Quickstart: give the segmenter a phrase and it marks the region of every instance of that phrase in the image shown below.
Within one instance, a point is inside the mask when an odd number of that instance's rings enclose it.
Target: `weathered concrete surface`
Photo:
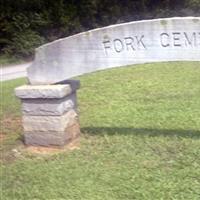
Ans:
[[[200,61],[200,17],[178,17],[176,18],[172,18],[149,20],[139,21],[115,25],[93,30],[55,41],[40,47],[36,50],[36,56],[34,62],[28,69],[28,77],[31,84],[49,84],[59,82],[78,75],[108,68],[133,64],[163,61],[175,61],[179,60],[188,61]]]

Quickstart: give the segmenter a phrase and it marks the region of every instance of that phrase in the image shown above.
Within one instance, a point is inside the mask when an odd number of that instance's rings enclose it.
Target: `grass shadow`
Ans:
[[[96,135],[102,135],[103,137],[104,133],[105,133],[109,135],[114,135],[118,134],[125,135],[148,135],[152,137],[166,136],[167,137],[171,136],[172,137],[182,137],[187,138],[200,139],[200,130],[193,130],[175,129],[159,129],[143,128],[125,127],[85,127],[81,129],[81,131],[83,134]]]

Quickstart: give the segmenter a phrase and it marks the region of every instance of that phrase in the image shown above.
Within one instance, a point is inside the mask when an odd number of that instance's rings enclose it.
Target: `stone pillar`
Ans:
[[[15,93],[17,97],[21,99],[22,105],[22,118],[24,133],[24,141],[26,145],[41,146],[62,146],[71,141],[79,136],[80,130],[77,109],[76,91],[80,86],[79,81],[70,81],[70,83],[66,83],[53,85],[27,85],[21,86],[15,89]]]

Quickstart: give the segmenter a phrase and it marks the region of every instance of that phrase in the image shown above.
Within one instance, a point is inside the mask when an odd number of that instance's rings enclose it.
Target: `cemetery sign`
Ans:
[[[28,76],[31,84],[50,84],[62,81],[78,75],[108,68],[150,62],[175,61],[179,60],[184,61],[200,61],[200,17],[177,17],[175,18],[168,18],[148,20],[132,22],[114,25],[85,32],[72,36],[54,41],[54,42],[43,45],[36,50],[36,55],[35,60],[32,65],[28,70]]]

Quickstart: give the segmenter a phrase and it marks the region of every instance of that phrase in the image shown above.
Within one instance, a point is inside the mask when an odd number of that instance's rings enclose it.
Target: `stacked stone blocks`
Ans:
[[[79,87],[79,82],[76,81],[72,84],[41,85],[27,85],[21,86],[15,89],[16,96],[20,98],[22,103],[22,118],[24,133],[24,141],[26,145],[41,146],[64,146],[65,144],[78,137],[80,133],[79,121],[78,118],[76,96],[76,91]]]

